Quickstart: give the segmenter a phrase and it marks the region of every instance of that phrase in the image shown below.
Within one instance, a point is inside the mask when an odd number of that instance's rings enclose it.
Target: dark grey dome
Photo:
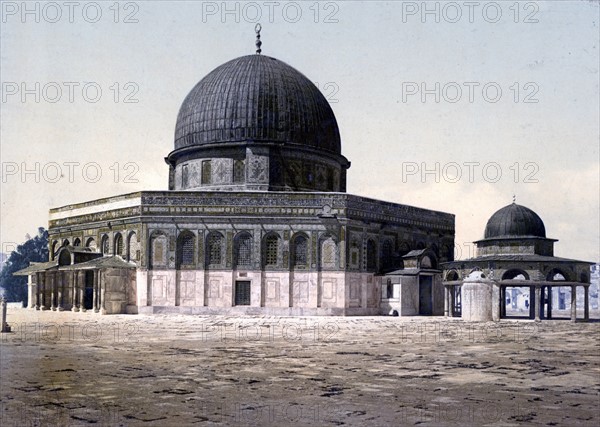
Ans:
[[[281,143],[303,145],[341,155],[341,146],[338,126],[333,112],[328,102],[316,86],[300,72],[283,62],[271,57],[255,54],[234,59],[213,70],[194,87],[184,100],[178,115],[175,134],[175,150],[187,147],[239,142]]]
[[[512,203],[493,214],[488,221],[485,230],[484,238],[513,237],[546,237],[545,227],[543,222],[539,216],[533,211],[526,207]]]

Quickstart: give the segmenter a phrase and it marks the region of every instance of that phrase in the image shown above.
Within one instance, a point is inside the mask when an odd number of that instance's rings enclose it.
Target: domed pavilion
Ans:
[[[193,87],[181,105],[176,121],[173,151],[168,152],[168,190],[137,192],[50,209],[49,221],[50,257],[48,263],[34,264],[20,273],[28,275],[30,308],[118,313],[256,314],[273,315],[372,315],[396,311],[400,314],[443,314],[444,303],[439,262],[452,261],[454,241],[454,215],[346,194],[346,175],[351,163],[343,156],[340,132],[332,107],[311,80],[285,62],[259,53],[240,57],[215,68]],[[384,275],[390,271],[402,277],[390,286]]]
[[[448,316],[464,316],[465,282],[469,282],[469,289],[479,295],[478,299],[469,298],[469,303],[490,306],[488,312],[494,320],[511,317],[524,317],[538,320],[553,318],[556,314],[569,317],[574,321],[577,317],[577,289],[583,289],[583,316],[587,321],[589,313],[590,262],[555,257],[553,251],[554,244],[557,240],[546,237],[546,230],[542,219],[532,209],[513,203],[504,207],[493,214],[488,221],[484,233],[484,238],[476,242],[477,256],[471,259],[443,263],[444,285],[446,289],[446,299],[445,310]],[[481,282],[481,286],[489,286],[491,293],[486,297],[484,292],[478,292],[472,282]],[[478,280],[472,280],[476,274]]]

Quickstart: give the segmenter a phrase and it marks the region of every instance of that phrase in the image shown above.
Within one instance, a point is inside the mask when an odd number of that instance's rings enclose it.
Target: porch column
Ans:
[[[79,307],[77,303],[77,295],[79,284],[80,271],[73,271],[73,281],[71,297],[71,302],[72,306],[71,311],[75,312],[79,311]]]
[[[105,301],[105,286],[102,285],[104,284],[101,284],[99,290],[99,309],[101,314],[106,314]]]
[[[94,271],[93,269],[93,301],[92,305],[95,313],[99,312],[98,311],[98,306],[99,300],[98,302],[99,291],[98,293],[99,285],[99,271],[95,269]]]
[[[506,316],[506,287],[502,285],[500,285],[500,318],[505,318]]]
[[[63,272],[65,273],[60,273],[60,279],[61,277],[60,283],[57,283],[57,309],[58,311],[62,311],[64,310],[63,305],[63,298],[64,284],[68,275],[68,272]]]
[[[50,299],[51,297],[50,306],[51,310],[54,311],[56,310],[55,300],[56,292],[55,294],[56,281],[57,275],[60,274],[57,270],[51,275],[51,294]]]
[[[454,317],[455,315],[455,289],[456,289],[453,285],[449,290],[449,312],[451,317]]]
[[[587,321],[589,320],[589,286],[584,286],[584,320]]]
[[[571,321],[575,322],[576,320],[577,307],[576,306],[576,286],[571,286]]]
[[[542,306],[541,291],[542,291],[541,286],[537,285],[535,287],[534,314],[535,312],[535,321],[540,321],[540,311]]]
[[[36,275],[36,287],[34,295],[35,300],[32,308],[34,308],[39,311],[40,303],[40,291],[39,291],[41,284],[41,278],[43,273],[37,272]]]
[[[548,301],[547,312],[547,317],[548,319],[552,319],[552,301],[553,295],[552,297],[553,292],[553,288],[552,286],[548,286],[548,298],[547,303]]]
[[[44,272],[42,278],[38,291],[39,292],[39,296],[40,310],[46,310],[45,303],[45,292],[47,276],[51,273],[47,272]]]
[[[78,304],[79,307],[81,312],[85,312],[86,311],[84,303],[85,280],[85,271],[82,271],[82,282],[81,282],[79,287],[78,288],[77,296]]]

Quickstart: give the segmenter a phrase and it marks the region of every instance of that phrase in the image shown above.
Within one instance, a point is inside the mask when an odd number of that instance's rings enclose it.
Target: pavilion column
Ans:
[[[547,317],[548,319],[552,319],[552,309],[553,287],[549,286],[548,289],[548,296],[547,303],[548,301],[547,312]]]
[[[542,288],[541,290],[541,286],[535,286],[535,294],[534,307],[535,319],[536,321],[540,321],[540,312],[542,304],[541,294]]]
[[[457,289],[453,286],[449,291],[449,312],[451,317],[454,317],[455,315],[454,309],[455,307],[455,289]]]
[[[584,320],[587,321],[589,320],[589,286],[584,286]]]
[[[535,286],[529,286],[529,318],[534,320],[535,316]]]
[[[576,291],[576,286],[571,286],[571,321],[575,322],[576,320],[577,307],[576,306],[576,295],[577,289]]]
[[[506,287],[501,285],[500,286],[500,318],[505,318],[506,316]]]
[[[449,304],[449,286],[444,286],[444,316],[446,317],[450,317]]]

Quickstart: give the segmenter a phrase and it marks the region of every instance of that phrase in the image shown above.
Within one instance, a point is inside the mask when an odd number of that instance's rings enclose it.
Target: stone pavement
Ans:
[[[378,317],[315,317],[301,318],[157,315],[149,316],[100,316],[92,313],[46,312],[23,309],[8,309],[8,320],[14,332],[0,335],[0,426],[179,426],[196,425],[317,426],[340,425],[373,426],[398,425],[445,426],[485,425],[494,426],[544,425],[597,426],[599,421],[598,397],[600,389],[600,323],[505,321],[498,323],[466,323],[459,319]]]

